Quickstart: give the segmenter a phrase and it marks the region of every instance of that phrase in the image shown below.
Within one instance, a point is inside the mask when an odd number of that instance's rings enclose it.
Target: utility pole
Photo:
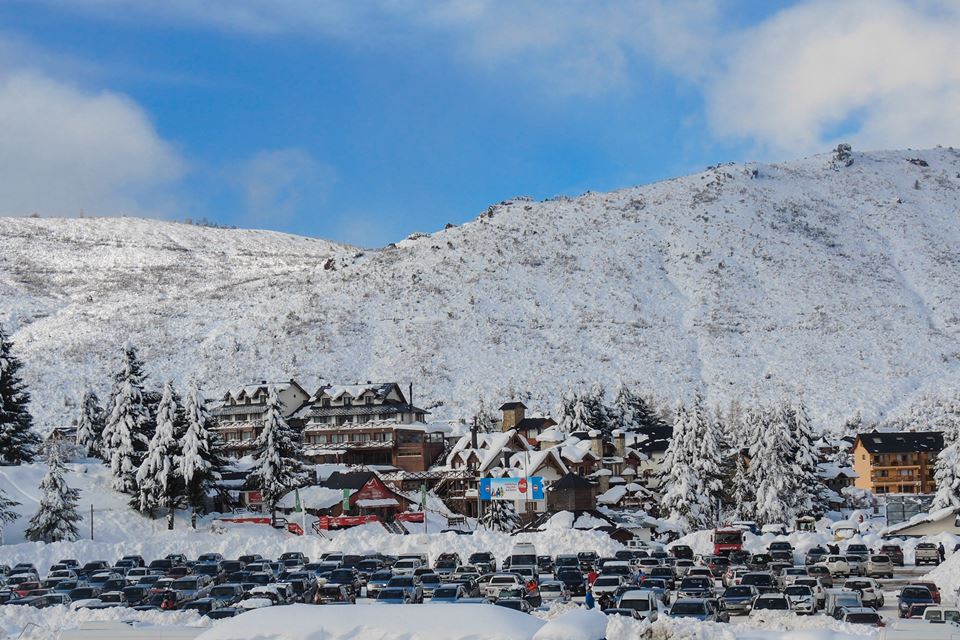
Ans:
[[[90,540],[93,541],[94,539],[94,517],[93,519],[94,509],[92,502],[90,508]]]

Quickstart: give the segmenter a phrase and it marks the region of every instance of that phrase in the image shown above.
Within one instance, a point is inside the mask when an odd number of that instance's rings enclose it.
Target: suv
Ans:
[[[863,575],[869,577],[885,577],[889,579],[893,579],[893,568],[894,564],[889,556],[883,555],[871,555],[865,564],[863,570]]]
[[[894,544],[888,544],[880,546],[879,554],[888,556],[893,564],[897,566],[904,566],[904,554],[900,545]]]
[[[870,554],[870,550],[865,544],[859,543],[850,543],[847,547],[845,555],[850,556],[860,556],[865,561]]]
[[[934,543],[920,543],[916,545],[915,554],[915,565],[919,566],[922,564],[928,563],[936,565],[940,565],[940,560],[938,548]]]

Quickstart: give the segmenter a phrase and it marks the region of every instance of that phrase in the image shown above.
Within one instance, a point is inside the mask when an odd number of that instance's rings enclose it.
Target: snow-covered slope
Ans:
[[[88,384],[105,393],[123,340],[140,345],[155,379],[199,377],[212,389],[258,378],[414,381],[416,403],[435,407],[434,416],[460,415],[482,394],[495,402],[511,390],[531,394],[532,406],[549,410],[561,390],[583,383],[629,381],[664,400],[676,400],[702,384],[712,403],[802,391],[822,427],[862,409],[865,417],[877,417],[906,404],[919,393],[958,386],[960,364],[960,151],[937,149],[856,154],[853,166],[835,168],[828,155],[775,165],[723,165],[698,174],[633,189],[537,203],[520,199],[494,206],[474,221],[368,253],[321,241],[263,232],[222,230],[131,219],[0,219],[0,318],[11,318],[40,421],[50,424],[73,418],[70,404]]]

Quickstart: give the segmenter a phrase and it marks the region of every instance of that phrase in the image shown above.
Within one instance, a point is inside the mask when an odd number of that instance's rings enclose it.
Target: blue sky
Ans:
[[[664,2],[388,2],[127,0],[7,1],[0,5],[0,126],[15,133],[0,140],[0,201],[10,215],[145,215],[171,219],[200,218],[246,227],[266,228],[374,246],[470,219],[494,202],[516,195],[543,197],[615,189],[690,172],[719,161],[782,159],[824,151],[842,139],[860,148],[948,145],[960,139],[960,33],[957,3],[932,1],[852,0],[845,2],[730,2],[703,0]]]

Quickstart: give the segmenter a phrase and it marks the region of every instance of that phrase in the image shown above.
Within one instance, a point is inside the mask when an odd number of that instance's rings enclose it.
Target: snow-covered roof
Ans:
[[[822,463],[818,465],[818,474],[821,478],[828,479],[834,479],[842,475],[843,475],[849,478],[856,478],[860,475],[851,467],[845,466],[841,466],[831,463]]]
[[[955,516],[960,512],[960,508],[951,506],[927,513],[920,513],[906,521],[889,526],[881,531],[881,536],[888,536],[920,524],[938,522]]]
[[[567,439],[567,434],[556,426],[554,426],[546,429],[534,438],[539,442],[562,442]]]
[[[624,498],[628,492],[627,487],[623,485],[619,485],[610,488],[605,492],[597,497],[597,503],[600,504],[611,505],[619,503]]]
[[[510,456],[509,463],[510,468],[514,471],[521,477],[527,477],[537,475],[540,469],[552,462],[557,466],[562,475],[569,472],[566,466],[558,455],[555,448],[545,450],[515,453]]]
[[[299,488],[301,504],[304,508],[315,509],[327,509],[341,502],[343,498],[343,491],[339,489],[331,489],[327,487],[315,485]],[[281,508],[292,509],[295,507],[296,497],[296,490],[286,493],[278,502],[277,506]],[[350,490],[351,495],[356,491]]]
[[[356,506],[363,508],[371,508],[384,507],[399,506],[398,501],[392,498],[383,498],[379,499],[360,499],[355,502]]]
[[[479,461],[478,470],[482,473],[487,471],[500,462],[504,453],[513,453],[517,451],[533,451],[533,447],[523,438],[518,436],[517,432],[511,429],[505,432],[483,433],[477,433],[477,449],[472,449],[472,435],[468,434],[462,436],[454,446],[447,458],[446,465],[451,467],[456,460],[466,464],[472,455],[476,456]]]

